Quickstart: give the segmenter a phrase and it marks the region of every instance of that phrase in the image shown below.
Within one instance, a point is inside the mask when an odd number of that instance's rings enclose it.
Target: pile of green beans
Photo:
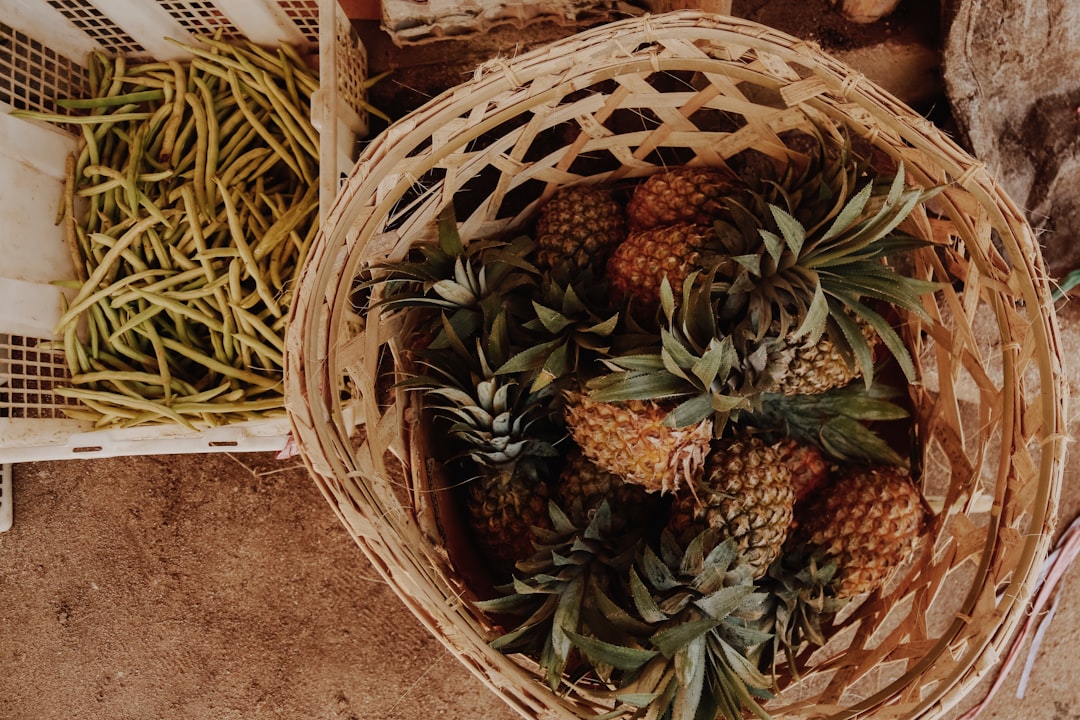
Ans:
[[[55,392],[81,401],[66,412],[103,428],[168,422],[198,428],[283,414],[283,338],[293,279],[318,228],[318,135],[310,121],[310,99],[319,81],[297,53],[287,45],[271,51],[249,43],[227,43],[208,38],[199,47],[184,46],[195,57],[187,62],[150,62],[129,66],[123,57],[92,56],[89,62],[90,98],[57,101],[73,115],[25,112],[20,115],[76,127],[83,134],[77,153],[69,159],[67,188],[57,221],[64,225],[77,277],[57,283],[70,292],[56,331],[71,372],[70,385]]]

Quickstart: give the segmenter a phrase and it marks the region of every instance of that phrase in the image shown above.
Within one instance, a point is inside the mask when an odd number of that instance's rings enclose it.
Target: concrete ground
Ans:
[[[510,720],[517,717],[430,637],[374,572],[296,460],[279,461],[268,455],[216,454],[29,463],[14,466],[14,528],[0,536],[0,720],[212,720],[282,718],[290,720]],[[1059,609],[1037,656],[1025,700],[1014,697],[1021,672],[1017,666],[981,719],[1073,720],[1080,717],[1080,688],[1075,681],[1080,633],[1080,575],[1074,569],[1064,578]],[[446,59],[449,45],[404,54],[367,27],[374,71],[394,66],[400,73],[374,97],[386,107],[420,100],[462,72]],[[906,82],[913,101],[933,100],[933,72],[912,87],[912,72],[927,72],[927,54],[919,43],[904,43],[903,28],[889,28],[890,42],[899,42],[911,64],[899,66],[874,38],[836,48],[881,82]],[[461,66],[506,47],[495,33],[456,46],[451,55]],[[1062,530],[1080,511],[1077,459],[1067,469],[1061,512]],[[1061,308],[1067,359],[1080,357],[1080,303]],[[779,25],[786,16],[796,32],[813,16],[814,2],[771,3]],[[802,28],[808,34],[841,32],[821,24]],[[745,9],[763,13],[770,3],[748,2]],[[1069,369],[1074,391],[1080,382],[1080,366]],[[441,56],[444,76],[430,73]]]

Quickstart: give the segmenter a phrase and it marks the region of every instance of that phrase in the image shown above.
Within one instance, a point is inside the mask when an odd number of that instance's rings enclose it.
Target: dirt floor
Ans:
[[[341,526],[297,460],[278,461],[270,455],[218,454],[27,463],[14,466],[15,526],[0,539],[0,720],[259,720],[277,718],[292,720],[508,720],[518,717],[427,634],[382,581]],[[555,37],[564,29],[501,30],[476,38],[402,52],[371,26],[363,26],[374,70],[397,69],[394,79],[376,88],[372,101],[396,115],[463,77],[464,68],[494,52]],[[1058,612],[1035,663],[1026,700],[1014,697],[1021,671],[1017,667],[981,719],[1075,720],[1080,717],[1080,688],[1075,681],[1080,624],[1080,577],[1075,569],[1067,575]],[[910,0],[900,15],[869,28],[840,22],[825,0],[794,2],[747,1],[735,3],[736,13],[820,40],[827,48],[848,49],[889,37],[937,32],[937,2]],[[1071,482],[1063,499],[1061,529],[1080,511],[1080,488]],[[1069,306],[1062,321],[1074,342],[1080,337],[1080,309]],[[1080,476],[1075,460],[1066,477]]]
[[[15,465],[15,524],[0,540],[0,716],[4,720],[225,720],[236,719],[341,720],[445,718],[464,720],[510,720],[514,715],[426,633],[370,567],[297,461],[281,462],[267,455],[160,456]]]

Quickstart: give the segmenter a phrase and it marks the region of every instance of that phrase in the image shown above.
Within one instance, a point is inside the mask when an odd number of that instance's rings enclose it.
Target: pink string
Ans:
[[[986,708],[1003,685],[1010,671],[1020,655],[1024,643],[1031,637],[1032,641],[1017,694],[1017,698],[1023,698],[1035,659],[1047,628],[1056,611],[1058,599],[1055,591],[1070,567],[1080,553],[1080,517],[1074,519],[1067,530],[1059,540],[1054,550],[1045,561],[1029,615],[1021,630],[1012,641],[1010,648],[987,695],[957,720],[973,720]],[[1043,609],[1052,598],[1053,602],[1048,612],[1044,614]]]

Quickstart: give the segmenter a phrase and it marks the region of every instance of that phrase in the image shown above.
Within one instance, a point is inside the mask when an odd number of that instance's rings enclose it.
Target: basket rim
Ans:
[[[308,360],[303,352],[340,335],[342,318],[320,316],[335,278],[355,271],[363,253],[355,252],[373,242],[378,229],[372,218],[383,217],[417,177],[407,169],[389,178],[379,171],[406,165],[412,148],[406,141],[426,142],[472,108],[480,107],[542,77],[550,54],[572,56],[571,49],[656,41],[693,30],[714,39],[722,35],[748,46],[796,58],[814,71],[792,94],[832,93],[860,106],[881,107],[880,126],[915,147],[933,154],[950,176],[995,216],[993,222],[1018,231],[1002,238],[1011,257],[1023,258],[1028,264],[1020,294],[1029,307],[1041,307],[1040,322],[1031,324],[1041,351],[1038,357],[1041,389],[1048,400],[1041,404],[1044,448],[1039,464],[1036,507],[1024,548],[999,608],[999,624],[970,647],[954,673],[918,703],[916,717],[958,704],[987,672],[1017,628],[1037,582],[1038,562],[1048,554],[1064,467],[1067,390],[1056,320],[1040,255],[1021,211],[998,187],[987,168],[942,134],[936,127],[884,91],[811,43],[747,20],[686,10],[610,23],[549,44],[511,60],[496,59],[480,67],[472,79],[433,98],[391,126],[365,149],[336,201],[301,273],[297,304],[290,319],[286,356],[287,408],[305,458],[332,505],[337,504],[321,473],[333,478],[349,471],[337,459],[317,450],[340,442],[327,427],[320,427],[319,415],[332,421],[340,409],[334,400],[313,411],[310,400],[323,397],[334,377],[333,361],[325,357]],[[905,677],[832,718],[851,717],[874,709],[898,693],[945,652],[965,624],[955,617],[950,628]],[[433,164],[456,148],[449,143],[427,159]],[[566,73],[575,77],[575,65],[587,65],[579,56],[567,64]],[[985,580],[990,553],[984,553],[979,576]],[[364,546],[373,539],[356,537],[370,558],[373,548]],[[471,663],[466,663],[491,686],[495,683]],[[437,621],[430,621],[429,630],[443,638]],[[614,68],[627,61],[617,57],[609,60]],[[409,605],[422,618],[428,609]],[[513,115],[521,106],[514,104],[505,111]],[[312,433],[323,438],[305,444]],[[313,310],[303,298],[315,300]],[[309,460],[308,451],[320,456]],[[988,534],[989,545],[997,536]]]

